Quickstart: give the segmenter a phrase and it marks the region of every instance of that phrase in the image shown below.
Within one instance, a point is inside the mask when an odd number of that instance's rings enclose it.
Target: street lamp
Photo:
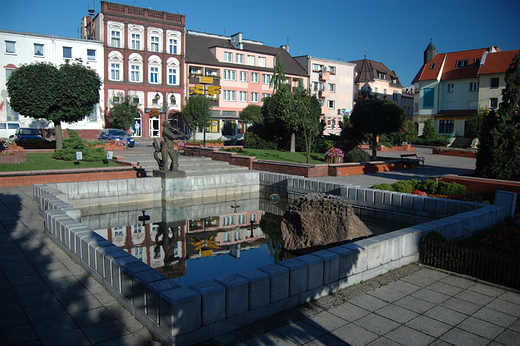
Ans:
[[[166,114],[168,110],[168,105],[167,96],[166,98],[167,93],[165,93],[164,96],[163,100],[163,105],[162,109],[164,112]],[[176,99],[174,94],[172,93],[170,97],[170,104],[172,105],[176,105]],[[162,92],[158,91],[156,91],[156,94],[154,98],[158,104],[158,101],[161,97],[162,96]]]

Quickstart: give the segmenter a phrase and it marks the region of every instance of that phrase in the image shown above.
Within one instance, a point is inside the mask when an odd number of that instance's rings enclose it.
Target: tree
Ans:
[[[431,119],[427,119],[424,124],[423,131],[422,137],[427,140],[432,140],[436,138],[437,136],[436,130]]]
[[[414,122],[410,121],[411,120],[406,120],[403,126],[403,128],[401,132],[399,137],[400,141],[404,141],[405,142],[410,143],[417,138],[417,130]]]
[[[274,89],[273,90],[274,93],[282,87],[282,85],[286,84],[285,69],[285,67],[278,53],[277,52],[276,59],[276,65],[274,66],[273,75],[269,86]]]
[[[251,105],[246,106],[240,113],[240,118],[246,122],[248,124],[253,124],[251,125],[259,124],[263,123],[264,119],[262,112],[262,107],[260,106],[251,104]]]
[[[127,129],[134,123],[134,119],[140,117],[140,114],[138,108],[138,103],[133,97],[127,96],[119,95],[119,101],[115,103],[111,109],[110,114],[110,123],[114,128]]]
[[[293,96],[293,101],[294,113],[298,115],[298,123],[297,125],[301,132],[303,132],[305,143],[307,158],[307,163],[310,163],[310,156],[312,145],[317,136],[321,134],[323,130],[320,120],[321,114],[321,105],[316,96],[311,94],[310,90],[298,90]]]
[[[211,107],[211,103],[207,100],[205,100],[205,95],[193,95],[186,99],[186,103],[184,108],[182,112],[185,121],[189,128],[196,131],[196,129],[203,129],[209,125]]]
[[[392,101],[367,98],[357,102],[350,117],[354,129],[362,133],[368,133],[372,135],[372,141],[373,145],[372,152],[372,156],[374,159],[377,155],[377,136],[398,131],[402,128],[405,118],[404,110]]]
[[[467,135],[470,137],[475,138],[480,138],[480,134],[482,126],[483,121],[485,117],[488,113],[489,111],[486,109],[479,109],[477,113],[469,117],[468,126],[468,131]]]
[[[298,115],[294,113],[292,105],[293,99],[287,84],[283,84],[276,92],[264,99],[262,107],[262,113],[267,124],[269,123],[272,131],[275,127],[275,126],[282,127],[283,132],[290,134],[291,141],[290,150],[291,152],[295,152],[295,134],[298,130]]]
[[[503,97],[499,109],[500,116],[512,121],[514,123],[520,122],[520,51],[515,54],[515,55],[509,67],[506,71],[505,78],[506,86],[502,93]]]
[[[81,64],[81,59],[71,63],[67,62],[58,68],[49,63],[39,63],[23,65],[12,73],[7,83],[8,93],[11,99],[10,104],[14,111],[33,118],[44,118],[54,123],[56,132],[56,149],[61,149],[63,145],[61,122],[70,123],[79,121],[85,118],[99,101],[99,92],[101,84],[101,79],[95,71]]]

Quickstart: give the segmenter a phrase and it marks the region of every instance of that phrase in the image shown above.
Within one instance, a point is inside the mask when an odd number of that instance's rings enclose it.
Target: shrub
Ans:
[[[402,192],[411,194],[414,190],[417,190],[417,186],[419,185],[419,181],[415,179],[411,179],[413,180],[404,180],[398,181],[392,184],[392,185],[397,192]]]
[[[247,131],[244,136],[244,146],[245,148],[256,149],[273,150],[277,150],[277,144],[275,143],[269,142],[261,138],[256,134],[251,131]]]
[[[438,146],[446,146],[448,143],[448,137],[440,135],[432,139],[418,138],[416,138],[413,142],[413,143],[421,145]]]
[[[78,132],[73,130],[67,129],[68,134],[70,138],[64,139],[63,144],[64,148],[59,150],[55,150],[52,156],[55,159],[67,161],[76,161],[76,152],[81,151],[82,153],[82,161],[101,161],[107,158],[103,148],[93,148],[90,143],[80,138]]]
[[[376,184],[372,186],[372,189],[375,189],[389,191],[395,191],[392,185],[391,185],[387,183],[383,183],[379,184]]]
[[[446,238],[440,232],[436,231],[430,231],[423,237],[427,240],[442,242],[446,242]]]
[[[368,153],[363,150],[359,148],[354,148],[347,153],[348,161],[351,162],[370,162],[370,156]]]

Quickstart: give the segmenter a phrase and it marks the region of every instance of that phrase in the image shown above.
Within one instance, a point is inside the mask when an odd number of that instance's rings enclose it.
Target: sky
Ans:
[[[456,0],[416,1],[402,0],[355,0],[264,0],[260,1],[236,0],[216,1],[197,0],[112,0],[111,2],[182,14],[186,17],[186,29],[228,36],[242,31],[244,38],[260,41],[269,46],[277,47],[289,44],[291,56],[307,55],[334,60],[349,61],[363,59],[366,51],[368,59],[384,63],[391,70],[395,71],[404,87],[409,86],[423,63],[423,53],[431,39],[439,53],[498,46],[505,50],[520,50],[520,0]],[[100,1],[88,0],[0,0],[2,7],[0,14],[0,29],[78,38],[81,18],[87,15],[90,8],[100,11]]]

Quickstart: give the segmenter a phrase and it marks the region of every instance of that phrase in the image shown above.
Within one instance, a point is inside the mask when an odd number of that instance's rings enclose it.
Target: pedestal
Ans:
[[[160,177],[164,179],[169,179],[182,178],[186,177],[186,172],[177,170],[170,171],[154,170],[153,171],[153,176],[156,177]]]

